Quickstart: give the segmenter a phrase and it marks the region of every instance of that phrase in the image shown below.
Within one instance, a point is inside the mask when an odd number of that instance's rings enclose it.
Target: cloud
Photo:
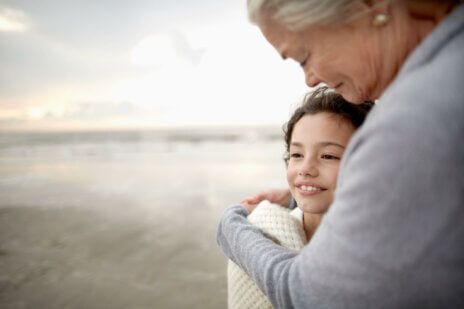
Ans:
[[[177,30],[167,32],[151,34],[146,36],[138,42],[131,52],[131,62],[138,66],[145,66],[157,68],[162,68],[167,66],[171,66],[175,63],[180,61],[186,63],[196,66],[199,64],[206,50],[205,48],[194,48],[183,33]]]
[[[155,34],[144,37],[140,42],[139,41],[133,49],[131,53],[131,62],[136,65],[141,66],[158,67],[163,67],[170,64],[175,61],[178,56],[177,52],[174,46],[172,38],[168,35],[164,34]]]
[[[0,32],[23,32],[28,29],[27,18],[26,14],[23,11],[16,9],[5,7],[0,7]]]
[[[0,118],[0,130],[55,130],[70,129],[72,130],[85,128],[89,129],[108,128],[116,128],[148,126],[152,126],[158,122],[156,110],[143,108],[137,105],[127,101],[109,102],[92,102],[88,101],[56,106],[38,106],[32,107],[24,111],[21,115],[11,116],[5,115]]]
[[[63,110],[56,110],[50,109],[44,113],[43,118],[51,119],[70,120],[100,120],[116,118],[130,118],[143,116],[147,111],[139,106],[127,101],[123,101],[121,102],[82,102],[70,104]]]
[[[198,65],[206,51],[206,48],[194,48],[188,40],[184,34],[179,31],[174,31],[172,34],[173,41],[177,51],[193,65]]]
[[[45,126],[68,122],[74,126],[108,122],[112,125],[114,119],[125,125],[127,119],[142,125],[225,124],[240,124],[279,123],[288,115],[288,105],[296,100],[305,86],[298,65],[294,68],[284,64],[255,27],[247,22],[245,9],[239,1],[215,1],[211,0],[191,1],[113,0],[109,8],[108,1],[93,1],[53,0],[49,1],[17,1],[15,13],[0,12],[0,16],[30,27],[28,32],[16,35],[0,32],[0,119],[19,117],[10,121],[8,126],[24,119],[24,125]]]

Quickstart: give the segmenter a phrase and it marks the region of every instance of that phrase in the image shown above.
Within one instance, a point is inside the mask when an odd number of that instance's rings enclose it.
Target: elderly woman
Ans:
[[[247,216],[254,208],[248,203],[231,207],[225,211],[218,228],[218,242],[225,254],[250,275],[276,308],[369,308],[464,307],[464,145],[462,141],[464,134],[464,6],[458,1],[408,0],[372,1],[350,0],[247,0],[250,19],[258,25],[265,37],[284,59],[290,58],[298,62],[304,70],[307,84],[312,87],[325,83],[354,103],[375,99],[380,101],[347,147],[342,163],[334,201],[309,244],[299,253],[278,246],[247,221]]]

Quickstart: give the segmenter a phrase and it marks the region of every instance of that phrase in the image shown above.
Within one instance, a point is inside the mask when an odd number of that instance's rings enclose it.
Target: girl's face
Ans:
[[[332,202],[336,186],[340,160],[348,142],[355,130],[352,124],[348,121],[335,114],[327,112],[323,112],[312,115],[308,114],[302,117],[295,125],[292,133],[289,154],[290,156],[287,169],[287,179],[290,190],[299,207],[303,212],[317,214],[321,214],[325,213]]]

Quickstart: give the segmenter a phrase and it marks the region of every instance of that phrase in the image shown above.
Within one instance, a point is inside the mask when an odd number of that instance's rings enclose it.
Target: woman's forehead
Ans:
[[[271,20],[269,23],[263,22],[259,27],[262,33],[266,39],[277,51],[281,55],[283,59],[291,57],[287,54],[293,50],[298,50],[307,43],[301,39],[300,33],[295,32],[291,31],[284,26],[278,23]]]

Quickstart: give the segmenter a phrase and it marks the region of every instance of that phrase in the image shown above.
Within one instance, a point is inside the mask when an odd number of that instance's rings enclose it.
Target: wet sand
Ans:
[[[211,238],[214,233],[212,226],[201,226],[201,212],[189,218],[180,216],[168,219],[176,228],[163,224],[162,216],[139,218],[116,215],[106,216],[102,213],[90,209],[70,208],[55,209],[23,207],[3,207],[0,211],[0,233],[1,244],[0,259],[2,267],[0,302],[3,308],[186,308],[190,307],[223,308],[226,292],[224,272],[224,261]]]
[[[170,151],[154,153],[135,151],[128,154],[53,155],[55,149],[20,157],[3,154],[0,164],[0,308],[226,308],[226,260],[217,246],[215,240],[216,225],[223,210],[241,198],[262,188],[279,187],[285,184],[280,156],[280,142],[260,144],[252,143],[184,145]]]

